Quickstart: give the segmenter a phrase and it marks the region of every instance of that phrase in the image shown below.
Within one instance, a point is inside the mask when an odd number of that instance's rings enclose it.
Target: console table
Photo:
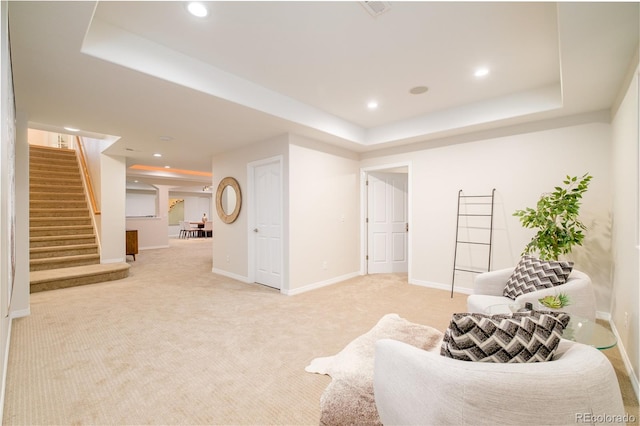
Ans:
[[[126,255],[132,255],[135,262],[135,255],[138,254],[138,230],[126,230]]]

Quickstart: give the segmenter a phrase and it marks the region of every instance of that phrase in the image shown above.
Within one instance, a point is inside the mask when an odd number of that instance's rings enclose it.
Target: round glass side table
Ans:
[[[570,320],[563,333],[563,338],[573,341],[589,345],[601,350],[612,348],[617,344],[616,336],[610,330],[594,321],[570,313]],[[510,314],[516,312],[525,306],[516,303],[509,304],[498,304],[489,306],[485,310],[485,314],[493,315],[496,314]]]

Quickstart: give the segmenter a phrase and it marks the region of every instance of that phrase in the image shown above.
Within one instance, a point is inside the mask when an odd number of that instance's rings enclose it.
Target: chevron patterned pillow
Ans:
[[[466,361],[505,363],[526,363],[547,361],[551,360],[557,348],[565,328],[570,320],[570,316],[563,312],[535,311],[525,313],[503,314],[490,316],[482,314],[470,313],[457,313],[453,315],[450,325],[445,334],[441,348],[441,355],[451,358]]]
[[[573,262],[563,261],[544,261],[532,256],[523,256],[505,285],[503,295],[515,300],[518,296],[541,289],[557,286],[565,283],[573,268]]]

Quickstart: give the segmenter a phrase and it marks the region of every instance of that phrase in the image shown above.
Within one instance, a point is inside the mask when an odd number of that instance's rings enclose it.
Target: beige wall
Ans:
[[[613,276],[614,283],[610,308],[613,324],[620,337],[619,346],[623,348],[633,372],[637,393],[640,374],[640,319],[639,312],[640,294],[638,289],[640,280],[639,243],[639,212],[638,208],[639,180],[639,135],[638,131],[639,119],[639,98],[638,69],[626,91],[625,97],[612,120],[612,144],[613,214],[613,256],[616,267]]]
[[[410,280],[416,284],[450,287],[452,275],[458,190],[462,189],[467,194],[489,194],[496,187],[496,204],[494,214],[493,258],[492,270],[516,265],[522,250],[533,234],[532,230],[522,228],[517,218],[511,216],[515,210],[534,206],[540,194],[560,185],[566,175],[582,175],[588,172],[595,177],[584,199],[581,214],[591,233],[584,246],[575,250],[571,257],[577,268],[591,275],[598,290],[598,310],[608,311],[611,282],[609,278],[611,265],[608,253],[608,237],[610,230],[610,194],[609,161],[610,127],[607,123],[594,122],[590,123],[480,139],[450,145],[376,157],[371,153],[361,163],[362,167],[411,161],[411,242],[410,254],[411,260]],[[470,274],[461,274],[456,277],[456,290],[470,292],[473,285]]]
[[[238,220],[232,224],[225,224],[212,212],[214,222],[213,271],[245,281],[251,276],[247,230],[253,226],[248,221],[247,167],[249,163],[281,155],[283,162],[283,280],[282,293],[291,294],[336,282],[358,273],[358,211],[359,207],[358,178],[358,160],[356,154],[295,135],[284,135],[279,137],[214,157],[212,165],[214,189],[222,178],[229,176],[237,179],[243,193],[243,206]]]
[[[126,163],[124,157],[110,156],[101,154],[101,159],[100,168],[102,177],[101,182],[102,187],[100,205],[106,208],[102,208],[100,224],[101,228],[101,263],[116,263],[125,261],[125,211],[126,189]]]
[[[101,153],[113,143],[112,141],[103,140],[85,137],[83,140],[83,148],[88,170],[91,180],[92,186],[98,209],[101,209],[100,201],[102,196],[101,175],[101,164],[100,166]]]
[[[22,214],[26,205],[17,205],[18,197],[12,197],[11,187],[10,170],[16,171],[20,161],[22,166],[25,166],[25,156],[20,160],[9,150],[11,138],[15,137],[12,131],[15,104],[13,99],[12,82],[8,37],[7,2],[0,2],[0,115],[1,119],[0,134],[0,269],[0,363],[2,370],[0,374],[0,404],[3,400],[6,380],[6,369],[11,327],[11,314],[15,313],[11,304],[11,284],[19,287],[18,291],[23,293],[25,285],[28,289],[28,275],[20,277],[16,270],[16,282],[11,275],[12,254],[17,247],[10,233],[12,219],[11,210],[15,209],[16,214]],[[16,140],[16,156],[20,149],[17,145],[26,142],[26,131],[20,131],[22,140]],[[16,258],[16,267],[20,268],[17,262],[28,262],[28,258]],[[20,222],[16,216],[16,227]],[[17,278],[27,281],[18,282]],[[18,180],[16,175],[16,191]],[[1,417],[3,407],[0,408]]]
[[[288,174],[288,135],[282,135],[277,137],[250,145],[231,152],[227,152],[213,157],[212,162],[212,183],[214,191],[222,179],[229,176],[234,178],[238,181],[243,198],[241,210],[237,220],[231,224],[225,224],[220,220],[215,211],[215,199],[211,219],[213,223],[214,234],[213,255],[213,271],[244,281],[248,281],[248,240],[247,187],[247,165],[251,162],[282,155],[284,163],[284,176]],[[288,185],[284,181],[283,207],[288,204]],[[283,272],[284,286],[288,286],[287,263],[285,263]],[[284,217],[285,228],[283,232],[286,240],[288,233],[288,215]],[[288,248],[284,248],[284,260],[287,261]]]
[[[126,230],[138,230],[138,246],[139,250],[163,248],[169,248],[169,238],[167,232],[167,221],[157,217],[148,218],[144,217],[137,218],[131,217],[126,217]]]
[[[290,200],[289,208],[290,224],[290,280],[289,293],[293,294],[302,289],[313,288],[338,281],[359,274],[359,160],[355,154],[297,136],[292,135],[289,150],[289,170]]]
[[[98,210],[102,209],[101,199],[102,201],[102,189],[101,160],[101,152],[109,146],[113,142],[89,138],[84,138],[83,148],[89,174],[91,179],[91,183]],[[98,239],[102,245],[101,235],[102,237],[102,214],[93,216],[98,235]],[[91,204],[89,199],[89,204]]]
[[[18,111],[16,127],[16,188],[15,192],[16,218],[16,235],[25,236],[29,234],[29,145],[27,141],[27,124],[25,116]],[[29,271],[30,267],[29,238],[16,238],[16,266],[15,285],[11,302],[11,317],[15,318],[30,315],[30,282]]]

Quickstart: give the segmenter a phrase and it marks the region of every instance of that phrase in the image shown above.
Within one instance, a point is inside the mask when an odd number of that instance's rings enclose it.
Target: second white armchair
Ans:
[[[538,299],[551,295],[556,295],[560,292],[567,294],[571,304],[561,309],[570,314],[574,314],[590,320],[594,321],[596,316],[595,294],[589,276],[582,272],[574,269],[569,276],[566,282],[562,285],[538,290],[518,296],[515,300],[503,295],[504,288],[509,278],[515,269],[513,267],[479,274],[474,281],[474,293],[467,298],[467,308],[469,312],[487,313],[487,308],[493,305],[506,304],[514,304],[524,305],[529,301],[535,309],[538,305]]]

